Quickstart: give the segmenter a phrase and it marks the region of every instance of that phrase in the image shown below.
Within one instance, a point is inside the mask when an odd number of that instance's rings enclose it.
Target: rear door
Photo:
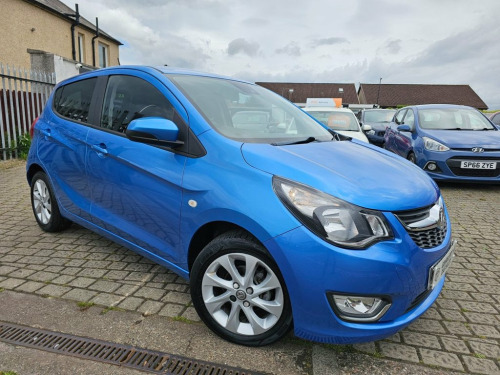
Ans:
[[[91,111],[91,105],[96,105],[93,96],[96,86],[96,77],[72,82],[60,87],[55,92],[52,103],[52,110],[48,109],[36,125],[41,137],[38,149],[38,155],[52,182],[60,207],[71,214],[90,220],[90,192],[88,182],[86,177],[85,160],[87,148],[85,143],[91,120],[88,115]]]
[[[95,224],[140,247],[173,263],[179,263],[179,257],[175,250],[179,244],[180,207],[182,195],[181,184],[186,157],[171,150],[128,140],[124,133],[127,126],[133,119],[140,117],[162,117],[174,121],[181,130],[180,134],[186,134],[187,123],[181,117],[188,118],[182,106],[163,85],[159,80],[145,73],[137,72],[133,75],[123,74],[109,75],[104,95],[99,126],[90,130],[87,139],[89,149],[87,160],[89,182],[92,198],[91,211]]]

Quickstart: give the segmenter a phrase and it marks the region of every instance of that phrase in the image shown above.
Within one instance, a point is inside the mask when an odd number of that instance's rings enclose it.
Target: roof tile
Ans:
[[[257,82],[255,83],[266,88],[278,94],[295,103],[305,103],[307,98],[342,98],[343,104],[359,104],[359,102],[354,83],[300,83],[266,82]],[[339,92],[339,88],[343,88],[343,92]],[[293,93],[288,92],[293,88]]]
[[[410,105],[429,104],[450,104],[465,105],[481,109],[487,109],[488,107],[469,85],[451,85],[429,84],[380,84],[380,95],[378,92],[379,88],[379,84],[363,84],[362,82],[358,91],[361,104],[378,104],[382,107],[393,107]]]

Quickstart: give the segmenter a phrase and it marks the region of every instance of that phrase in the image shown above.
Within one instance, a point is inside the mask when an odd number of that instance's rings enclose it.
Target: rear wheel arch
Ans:
[[[27,178],[29,185],[31,185],[34,175],[38,172],[44,172],[43,168],[40,165],[36,164],[32,164],[29,168],[27,172]]]

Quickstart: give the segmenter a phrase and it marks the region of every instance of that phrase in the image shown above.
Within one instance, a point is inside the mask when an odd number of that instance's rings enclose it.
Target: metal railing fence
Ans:
[[[55,85],[55,77],[54,73],[48,73],[11,67],[0,62],[0,161],[19,157],[19,148],[23,138],[27,137],[31,123],[39,116]]]

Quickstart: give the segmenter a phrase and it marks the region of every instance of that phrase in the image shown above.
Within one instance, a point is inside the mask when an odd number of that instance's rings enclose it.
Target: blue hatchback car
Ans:
[[[64,230],[73,222],[98,233],[170,269],[190,281],[192,301],[200,317],[210,329],[227,340],[244,345],[266,345],[281,338],[293,327],[297,337],[336,344],[375,340],[391,335],[416,319],[432,305],[443,287],[444,275],[454,255],[450,221],[438,187],[421,169],[382,149],[341,136],[326,129],[285,99],[259,86],[234,79],[176,69],[131,66],[114,67],[83,74],[58,84],[34,127],[34,136],[27,164],[27,178],[30,185],[33,212],[40,227],[49,232]]]
[[[470,107],[454,105],[419,105],[401,109],[396,114],[390,126],[386,130],[384,147],[416,164],[423,169],[435,180],[500,183],[500,131],[479,111]]]

